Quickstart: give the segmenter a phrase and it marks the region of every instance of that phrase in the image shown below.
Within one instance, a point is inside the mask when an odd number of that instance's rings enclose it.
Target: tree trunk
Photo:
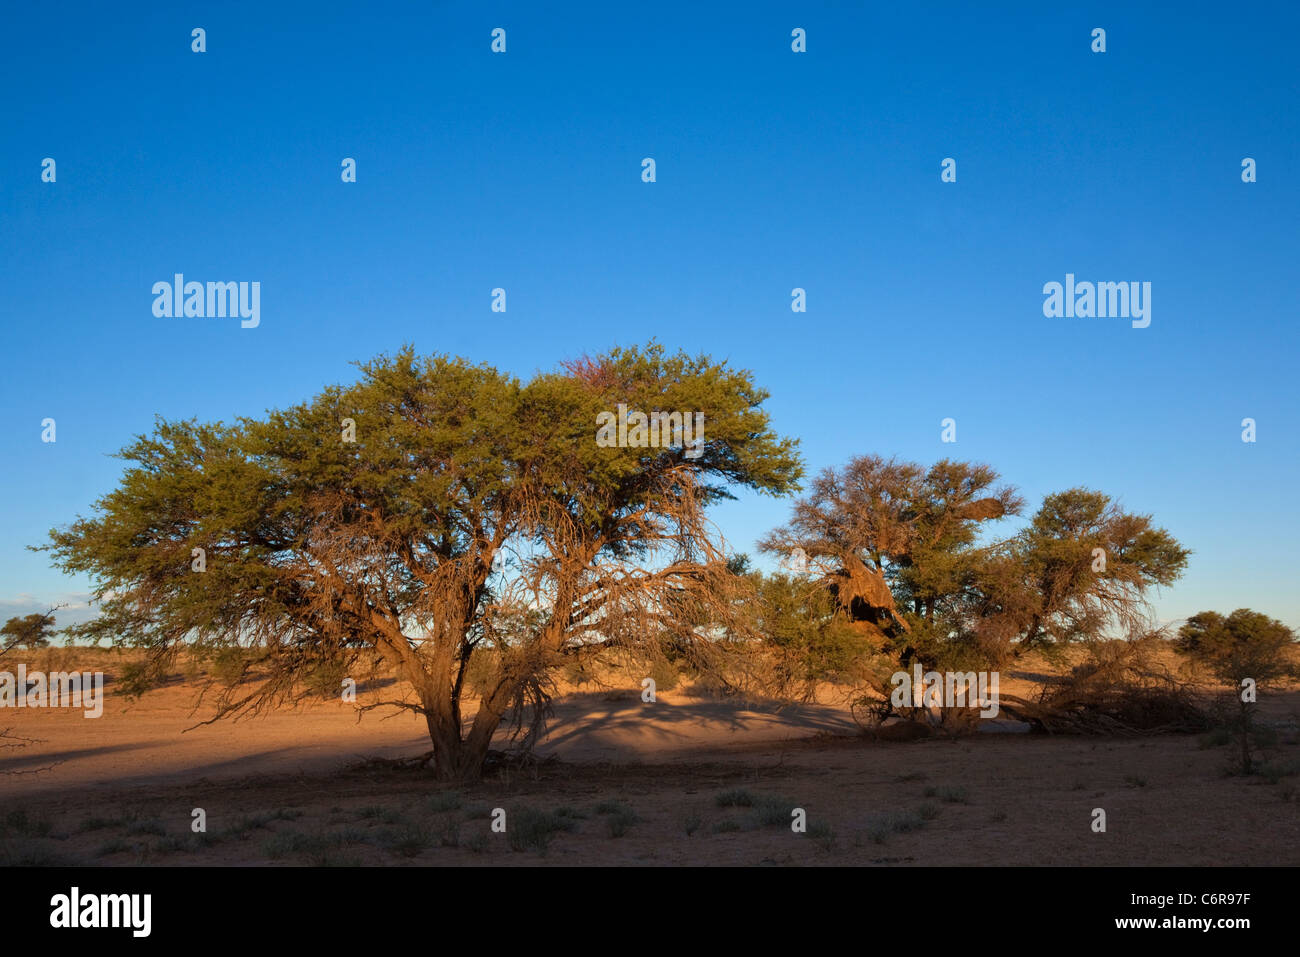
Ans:
[[[1240,703],[1240,740],[1242,755],[1242,769],[1244,774],[1248,775],[1252,773],[1253,764],[1249,744],[1250,722],[1249,705],[1243,699]]]
[[[490,735],[485,744],[473,739],[463,739],[459,731],[433,713],[428,713],[426,719],[433,748],[432,766],[435,776],[441,781],[471,783],[480,779],[490,740]]]

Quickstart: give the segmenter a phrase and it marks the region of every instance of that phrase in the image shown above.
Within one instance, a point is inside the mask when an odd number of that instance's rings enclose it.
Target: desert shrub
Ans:
[[[526,807],[515,813],[508,827],[508,839],[513,851],[522,851],[532,848],[544,855],[551,840],[557,833],[574,830],[576,823],[573,819],[546,812],[534,808]]]
[[[651,661],[648,668],[648,676],[654,680],[656,691],[671,691],[678,687],[681,681],[681,672],[676,664],[664,658],[658,658]]]
[[[209,667],[212,675],[216,680],[227,687],[234,687],[242,682],[253,663],[254,658],[248,649],[235,646],[220,648],[212,655]]]
[[[465,686],[476,696],[481,697],[491,690],[491,682],[495,680],[499,665],[500,655],[495,649],[487,648],[476,648],[473,653],[465,673]]]
[[[596,680],[592,669],[594,661],[590,656],[576,654],[566,658],[560,670],[562,680],[574,687],[580,687]]]
[[[1230,744],[1234,738],[1230,728],[1221,725],[1212,728],[1198,740],[1201,749],[1220,747]]]
[[[1038,728],[1055,733],[1126,735],[1169,731],[1200,732],[1211,726],[1208,714],[1196,702],[1191,686],[1158,661],[1163,643],[1156,635],[1133,641],[1097,641],[1089,644],[1087,659],[1060,680],[1044,687],[1034,702],[1002,693],[999,710]]]
[[[302,684],[311,694],[326,699],[339,699],[343,691],[343,680],[349,676],[348,664],[339,660],[329,660],[318,663],[303,675]]]
[[[833,598],[823,583],[799,576],[780,574],[766,575],[754,571],[750,577],[757,590],[758,626],[764,637],[768,660],[770,690],[779,696],[811,700],[820,682],[860,683],[865,676],[864,668],[876,655],[874,633],[836,615]]]
[[[718,807],[751,807],[754,803],[754,797],[749,791],[742,789],[734,789],[719,793],[715,798],[715,802]]]
[[[820,846],[823,850],[828,852],[832,850],[835,837],[833,829],[826,822],[809,822],[805,835]]]
[[[434,813],[443,813],[458,810],[462,807],[463,797],[459,791],[441,791],[435,793],[427,799],[427,808]]]
[[[931,786],[924,789],[924,797],[937,797],[945,803],[969,803],[967,791],[964,787],[956,786],[947,786],[937,787]]]
[[[119,688],[123,694],[132,699],[138,698],[161,683],[161,676],[156,668],[148,660],[138,662],[128,662],[123,665],[119,678]]]
[[[897,833],[906,833],[920,829],[925,826],[926,820],[923,815],[915,812],[893,812],[889,813],[874,815],[867,820],[865,829],[867,834],[874,843],[884,843],[890,835]]]
[[[433,839],[431,830],[421,825],[409,823],[397,828],[384,829],[376,836],[376,840],[383,848],[404,857],[415,857],[432,845]]]
[[[83,820],[78,826],[76,830],[80,833],[86,833],[118,826],[123,822],[118,818],[106,818],[93,815]]]
[[[438,833],[437,839],[440,847],[458,847],[460,844],[460,825],[458,821],[454,819],[446,819]]]
[[[154,819],[144,819],[131,822],[126,828],[126,833],[132,835],[151,835],[160,836],[165,834],[165,828],[161,821]]]
[[[1258,774],[1271,784],[1277,784],[1285,778],[1300,774],[1300,762],[1294,760],[1285,762],[1264,762],[1259,765]]]
[[[53,826],[52,822],[44,817],[36,817],[29,815],[25,808],[8,811],[0,821],[0,833],[6,834],[10,832],[29,837],[46,837],[51,833]]]
[[[792,819],[792,814],[795,804],[792,800],[777,796],[763,795],[756,800],[752,814],[752,820],[756,826],[765,827],[788,827]]]
[[[601,813],[606,815],[606,823],[610,836],[614,838],[622,837],[633,826],[639,822],[639,818],[631,807],[621,802],[610,802],[611,806]]]
[[[275,833],[263,842],[262,849],[266,857],[273,860],[282,859],[292,854],[323,856],[329,849],[337,847],[343,843],[342,835],[320,832],[306,833],[290,831]]]
[[[357,810],[358,817],[367,820],[376,820],[389,825],[398,822],[402,816],[397,810],[380,806],[365,806]]]

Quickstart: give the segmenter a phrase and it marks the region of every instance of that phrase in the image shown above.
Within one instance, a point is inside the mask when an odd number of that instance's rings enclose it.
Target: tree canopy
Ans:
[[[11,617],[0,629],[0,648],[5,650],[16,647],[36,648],[49,646],[50,639],[55,633],[55,618],[51,612]]]
[[[873,455],[856,457],[843,467],[824,470],[812,483],[809,494],[795,503],[791,521],[765,538],[760,547],[781,555],[799,549],[822,583],[836,598],[841,615],[875,638],[877,646],[905,660],[915,656],[930,662],[974,655],[992,661],[1020,647],[1063,643],[1116,631],[1134,638],[1149,624],[1148,589],[1172,583],[1182,573],[1189,552],[1147,516],[1126,513],[1105,494],[1079,487],[1048,496],[1023,530],[996,541],[983,540],[991,523],[1020,514],[1024,500],[987,465],[943,460],[929,467]]]
[[[668,355],[655,343],[574,361],[524,382],[489,367],[446,356],[418,357],[411,348],[361,364],[360,382],[326,389],[304,404],[228,424],[160,421],[120,453],[129,465],[118,487],[96,503],[95,513],[51,534],[50,549],[59,568],[92,575],[102,615],[76,631],[151,648],[158,663],[178,649],[255,644],[265,649],[269,672],[257,686],[222,702],[223,714],[261,706],[286,696],[312,672],[372,649],[410,678],[416,700],[391,702],[424,715],[431,737],[433,766],[444,778],[476,777],[503,716],[531,712],[534,733],[548,701],[547,674],[565,648],[578,641],[615,638],[700,645],[702,631],[732,614],[738,577],[730,573],[705,509],[740,487],[778,496],[796,488],[801,472],[795,441],[773,434],[751,374],[703,356]],[[670,437],[654,446],[604,447],[595,441],[598,416],[621,408],[703,414],[703,439],[690,448]],[[477,648],[495,648],[497,665],[468,729],[460,711],[466,671]]]

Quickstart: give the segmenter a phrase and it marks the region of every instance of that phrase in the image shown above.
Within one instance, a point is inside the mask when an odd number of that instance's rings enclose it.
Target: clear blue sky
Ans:
[[[0,616],[83,595],[89,582],[63,577],[28,550],[113,487],[122,465],[110,456],[155,417],[225,419],[295,402],[356,373],[349,363],[410,342],[527,375],[567,357],[651,338],[754,370],[780,433],[798,436],[811,471],[871,452],[931,462],[945,456],[990,462],[1036,506],[1043,494],[1082,483],[1154,517],[1194,551],[1186,578],[1156,602],[1162,618],[1248,605],[1297,626],[1297,310],[1300,156],[1296,5],[1097,3],[1057,12],[1054,4],[435,4],[12,5],[0,41],[4,120],[0,127],[3,514],[0,518]],[[260,281],[262,323],[153,317],[151,285],[180,271],[190,279]],[[1077,278],[1152,282],[1152,321],[1044,318],[1042,285]],[[717,521],[737,551],[786,518],[788,503],[748,497],[717,510]],[[341,158],[357,159],[358,183],[340,182]],[[507,54],[489,51],[492,28],[507,29]],[[957,159],[958,182],[940,183],[942,158]],[[490,290],[507,289],[508,312],[490,312]],[[808,313],[790,312],[794,286],[807,289]],[[1258,161],[1258,183],[1241,182],[1242,157]],[[792,28],[807,30],[808,53],[790,52]],[[1092,28],[1107,29],[1107,53],[1090,52]],[[57,443],[40,442],[42,418],[57,419]],[[957,420],[957,443],[940,443],[942,418]],[[207,53],[191,53],[191,28],[207,30]],[[657,183],[641,182],[641,158],[657,160]],[[1257,419],[1258,442],[1241,442],[1242,418]],[[57,160],[57,183],[41,183],[42,158]]]

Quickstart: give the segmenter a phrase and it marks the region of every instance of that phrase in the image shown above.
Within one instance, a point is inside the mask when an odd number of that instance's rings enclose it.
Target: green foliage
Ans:
[[[41,648],[49,646],[51,637],[55,634],[55,620],[52,613],[40,614],[34,613],[29,615],[10,617],[0,629],[0,648],[8,649],[12,647]]]
[[[715,799],[717,807],[751,807],[754,803],[754,797],[749,791],[742,789],[733,789],[718,794]]]
[[[681,673],[677,665],[670,661],[665,657],[657,656],[652,659],[649,666],[649,676],[654,680],[657,691],[670,691],[679,686],[681,679]]]
[[[427,801],[427,808],[434,813],[444,813],[461,809],[463,802],[463,795],[458,791],[440,791],[430,795]]]
[[[607,828],[611,837],[619,838],[625,835],[630,828],[640,821],[639,817],[630,806],[619,803],[615,809],[608,813],[605,819]]]
[[[866,833],[874,843],[885,843],[890,836],[897,833],[908,833],[926,827],[926,818],[920,813],[907,811],[878,814],[869,817],[866,824]]]
[[[514,813],[507,829],[510,846],[515,851],[533,849],[544,855],[553,837],[558,833],[575,830],[577,823],[574,819],[546,812],[535,808],[525,807]]]
[[[1237,714],[1226,722],[1235,733],[1239,747],[1237,759],[1231,770],[1246,774],[1255,772],[1254,747],[1270,747],[1271,729],[1258,727],[1255,720],[1256,701],[1243,689],[1247,682],[1253,682],[1256,688],[1265,688],[1279,679],[1297,674],[1293,658],[1296,634],[1281,622],[1249,609],[1241,608],[1226,616],[1209,610],[1190,617],[1179,630],[1175,643],[1179,651],[1208,670],[1231,690],[1237,703]]]
[[[822,584],[834,598],[835,619],[855,623],[897,662],[951,670],[978,670],[1001,663],[1016,647],[1053,647],[1118,632],[1138,638],[1149,630],[1148,590],[1174,582],[1185,567],[1189,553],[1147,516],[1125,513],[1105,494],[1079,487],[1048,496],[1023,531],[1000,542],[981,543],[987,524],[1019,513],[1024,503],[1012,488],[999,486],[997,473],[987,465],[943,460],[930,467],[873,456],[858,456],[839,469],[827,469],[814,482],[810,495],[795,504],[792,520],[762,540],[763,550],[784,555],[800,548],[816,574],[811,584]],[[778,615],[772,642],[789,643]],[[809,633],[807,623],[798,623],[796,636]]]
[[[349,670],[345,662],[335,659],[320,662],[314,667],[306,671],[303,677],[303,683],[312,694],[325,699],[339,699],[343,691],[343,680],[349,676]]]
[[[924,797],[937,797],[945,803],[956,803],[965,804],[969,803],[968,792],[964,787],[956,786],[945,786],[939,787],[929,786],[924,789]]]
[[[524,383],[493,368],[446,356],[418,357],[411,348],[360,364],[360,382],[327,388],[301,404],[230,424],[159,420],[119,454],[128,465],[118,486],[95,504],[95,514],[51,531],[48,549],[60,570],[92,577],[101,617],[71,630],[78,637],[146,647],[156,657],[185,644],[209,650],[248,644],[266,650],[257,695],[222,695],[230,710],[251,709],[293,693],[298,683],[336,666],[369,649],[406,670],[435,728],[460,727],[461,661],[471,662],[465,685],[485,695],[471,732],[437,741],[435,767],[442,776],[476,776],[495,729],[508,710],[545,713],[547,672],[560,662],[559,650],[585,635],[595,620],[610,634],[621,629],[641,642],[699,639],[698,629],[740,614],[742,606],[724,594],[736,582],[716,548],[703,509],[742,488],[776,496],[795,489],[802,472],[795,441],[774,434],[751,374],[703,356],[672,355],[655,343],[573,362]],[[619,408],[701,413],[706,424],[699,448],[606,446],[595,441],[598,416]],[[523,599],[491,571],[494,557],[513,543],[542,551],[520,574],[533,593]],[[240,683],[233,651],[218,666],[223,684]],[[614,563],[623,566],[618,589],[592,586]],[[356,424],[355,442],[342,438],[345,418]],[[207,556],[203,571],[192,563],[196,548]]]
[[[1179,630],[1175,643],[1179,651],[1207,667],[1215,677],[1235,689],[1239,689],[1243,680],[1250,678],[1259,686],[1296,672],[1288,657],[1296,642],[1295,633],[1282,623],[1263,614],[1244,608],[1236,610],[1226,617],[1211,610],[1191,616]]]
[[[822,583],[796,575],[751,573],[751,578],[758,596],[758,626],[774,656],[776,690],[782,695],[795,694],[811,699],[819,682],[845,682],[861,680],[869,667],[876,650],[869,638],[844,617],[835,615],[834,598]]]
[[[149,662],[127,662],[123,666],[120,678],[120,691],[129,698],[135,699],[157,686],[161,677],[158,673],[158,669],[152,666]]]

